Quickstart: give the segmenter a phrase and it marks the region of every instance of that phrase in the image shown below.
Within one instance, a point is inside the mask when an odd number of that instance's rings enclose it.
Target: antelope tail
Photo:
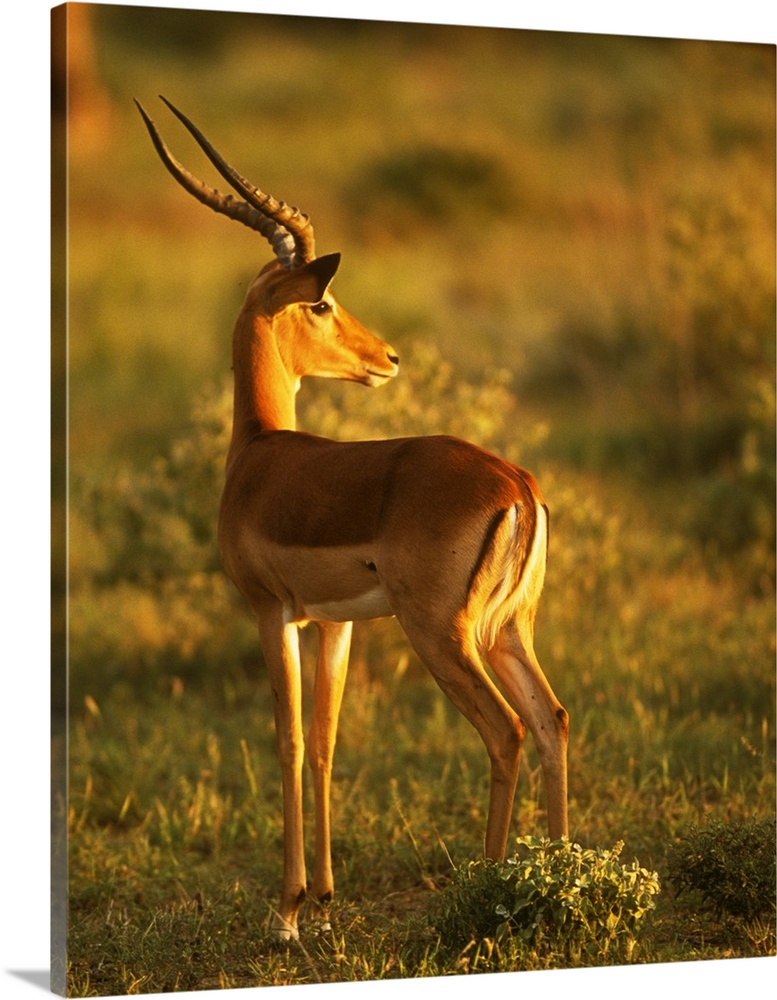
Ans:
[[[468,607],[476,618],[475,638],[479,648],[485,652],[494,646],[499,632],[507,622],[516,618],[519,614],[528,612],[531,622],[544,582],[548,534],[548,510],[541,502],[531,506],[520,501],[496,516],[486,537],[479,561],[473,574],[468,597]]]

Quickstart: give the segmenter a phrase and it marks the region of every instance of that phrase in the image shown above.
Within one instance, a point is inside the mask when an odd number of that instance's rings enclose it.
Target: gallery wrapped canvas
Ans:
[[[52,990],[71,997],[448,977],[766,957],[775,955],[774,605],[775,45],[316,16],[73,3],[52,11]]]

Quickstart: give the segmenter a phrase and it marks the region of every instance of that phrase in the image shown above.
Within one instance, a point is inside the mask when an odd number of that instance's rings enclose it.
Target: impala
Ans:
[[[566,769],[568,718],[546,679],[533,650],[534,617],[544,578],[548,531],[547,509],[533,475],[471,444],[446,435],[363,442],[339,442],[296,430],[295,399],[302,376],[320,376],[379,386],[398,374],[397,352],[346,312],[329,289],[340,260],[339,253],[316,257],[312,225],[306,215],[262,192],[236,172],[185,115],[163,99],[239,197],[223,194],[197,179],[172,156],[147,112],[137,104],[159,156],[180,186],[207,206],[259,232],[271,244],[275,257],[251,282],[233,334],[234,415],[217,531],[224,568],[255,614],[272,691],[283,795],[284,847],[282,895],[272,925],[282,939],[298,938],[298,914],[308,892],[303,843],[302,781],[304,749],[298,631],[312,621],[319,631],[319,645],[307,748],[315,792],[315,861],[311,895],[325,926],[334,889],[330,852],[329,790],[337,726],[347,668],[353,621],[394,615],[437,684],[480,734],[490,761],[490,789],[484,854],[499,859],[505,851],[526,723],[534,736],[545,779],[549,833],[553,839],[567,835]]]

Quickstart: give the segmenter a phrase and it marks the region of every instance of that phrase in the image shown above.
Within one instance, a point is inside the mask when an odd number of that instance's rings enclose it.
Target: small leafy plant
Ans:
[[[472,940],[495,939],[502,944],[509,936],[520,950],[554,955],[573,965],[631,960],[639,924],[654,907],[660,888],[658,874],[634,864],[622,864],[619,859],[624,843],[619,841],[612,849],[586,849],[565,839],[556,841],[526,837],[518,838],[518,851],[504,862],[478,861],[458,868],[442,895],[436,927],[447,946],[463,949]]]
[[[747,921],[775,915],[776,853],[775,823],[772,818],[759,821],[712,822],[703,829],[690,825],[686,837],[666,851],[668,876],[678,895],[684,892],[698,892],[703,902],[711,904],[717,916],[727,915]]]

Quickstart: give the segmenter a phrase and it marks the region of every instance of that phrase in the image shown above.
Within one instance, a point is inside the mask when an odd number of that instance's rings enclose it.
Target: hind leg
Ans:
[[[449,628],[434,629],[428,621],[421,628],[402,621],[409,640],[444,693],[477,730],[486,748],[490,762],[490,791],[484,855],[493,859],[501,859],[505,854],[525,728],[521,720],[506,701],[485,671],[472,636],[468,631],[459,637]]]
[[[532,732],[538,751],[545,781],[549,832],[551,839],[557,839],[568,835],[567,797],[568,714],[556,697],[536,657],[533,646],[533,633],[531,617],[526,616],[509,623],[501,629],[493,646],[488,650],[486,658],[503,687],[508,699]]]

